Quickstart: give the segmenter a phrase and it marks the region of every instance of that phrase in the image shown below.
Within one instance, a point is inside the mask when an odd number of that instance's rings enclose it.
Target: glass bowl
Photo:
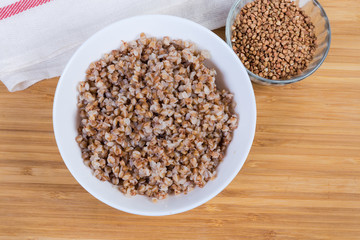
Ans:
[[[313,60],[310,63],[307,69],[304,70],[301,74],[294,76],[290,79],[282,80],[273,80],[261,77],[246,69],[252,81],[258,83],[268,85],[282,85],[297,82],[309,76],[317,70],[321,65],[324,61],[328,53],[330,48],[331,36],[331,32],[329,20],[324,10],[317,0],[292,0],[310,17],[315,27],[315,32],[317,39],[317,48],[315,52]],[[236,17],[242,8],[248,3],[249,3],[255,0],[237,0],[232,7],[227,18],[226,25],[226,40],[228,45],[232,48],[232,44],[231,40],[232,34],[231,26],[232,26]]]

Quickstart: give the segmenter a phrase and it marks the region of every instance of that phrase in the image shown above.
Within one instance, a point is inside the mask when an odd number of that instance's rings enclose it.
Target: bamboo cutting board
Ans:
[[[322,67],[313,75],[302,82],[281,87],[254,85],[258,111],[257,130],[252,150],[243,168],[231,184],[219,195],[207,203],[188,212],[166,217],[145,217],[132,215],[113,209],[97,200],[84,190],[69,173],[58,152],[52,129],[52,102],[58,78],[49,79],[37,84],[22,92],[9,93],[4,86],[0,85],[0,239],[232,239],[338,239],[345,240],[360,239],[360,2],[356,0],[321,0],[330,19],[332,30],[332,41],[330,53]],[[224,28],[215,31],[223,37]]]

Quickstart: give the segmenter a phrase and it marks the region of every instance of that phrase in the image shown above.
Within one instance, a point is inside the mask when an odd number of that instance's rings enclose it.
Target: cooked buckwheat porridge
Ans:
[[[86,72],[86,79],[78,85],[78,106],[81,119],[76,140],[79,144],[85,164],[90,167],[97,178],[103,181],[109,181],[125,194],[131,196],[138,194],[145,195],[155,200],[165,198],[170,194],[187,193],[197,186],[202,187],[216,176],[216,168],[224,157],[225,151],[232,138],[232,132],[237,128],[238,117],[232,113],[233,95],[225,90],[217,90],[215,82],[216,70],[205,67],[204,60],[210,57],[207,51],[199,51],[193,43],[179,39],[175,40],[165,37],[161,39],[151,38],[141,32],[139,40],[128,42],[122,42],[119,48],[105,55],[99,60],[90,64]]]

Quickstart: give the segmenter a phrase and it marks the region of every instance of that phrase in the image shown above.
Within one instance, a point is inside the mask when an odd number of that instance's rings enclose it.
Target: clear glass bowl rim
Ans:
[[[328,36],[327,47],[324,54],[318,64],[310,71],[303,75],[298,76],[291,79],[285,80],[273,80],[264,78],[257,75],[252,72],[245,67],[246,70],[250,76],[250,78],[254,78],[263,82],[270,84],[282,84],[280,85],[287,84],[297,82],[306,78],[314,73],[322,64],[325,60],[327,56],[330,49],[331,39],[331,31],[329,19],[325,11],[321,5],[317,0],[311,0],[320,10],[321,14],[323,17],[325,21],[326,28],[328,32]],[[237,0],[232,6],[229,12],[226,22],[226,27],[225,31],[226,39],[227,44],[232,48],[231,35],[231,18],[235,13],[236,8],[241,1],[244,1],[242,0]]]

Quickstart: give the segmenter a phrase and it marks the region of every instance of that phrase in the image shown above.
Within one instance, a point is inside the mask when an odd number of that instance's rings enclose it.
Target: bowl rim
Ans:
[[[255,96],[250,79],[245,80],[250,88],[250,93],[251,98],[248,104],[252,105],[249,114],[249,119],[251,119],[251,126],[249,126],[250,139],[245,148],[247,150],[242,153],[244,160],[221,185],[201,200],[195,201],[183,207],[178,208],[175,210],[167,210],[169,211],[159,213],[155,212],[145,212],[132,208],[126,207],[120,204],[116,205],[109,201],[95,190],[87,186],[80,180],[80,176],[70,165],[70,161],[65,159],[63,156],[64,149],[60,142],[59,131],[57,125],[57,110],[59,103],[59,92],[63,82],[65,81],[63,75],[73,63],[79,52],[86,48],[87,43],[90,42],[98,35],[122,21],[128,21],[137,18],[152,18],[156,17],[165,18],[171,18],[175,20],[189,23],[198,27],[205,31],[225,47],[229,48],[227,44],[220,37],[210,30],[199,24],[187,19],[169,15],[156,14],[152,15],[140,15],[123,19],[115,22],[101,29],[95,33],[79,46],[66,65],[60,78],[57,85],[54,97],[53,108],[53,126],[55,139],[61,156],[66,166],[72,175],[82,187],[94,197],[109,206],[121,211],[133,214],[145,216],[163,216],[175,214],[191,210],[209,201],[225,189],[234,179],[242,168],[249,154],[254,139],[256,127],[256,120],[257,116]],[[236,59],[237,59],[243,68],[246,69],[233,51],[229,49],[229,53]],[[244,76],[249,77],[245,74]]]
[[[244,66],[250,77],[265,83],[276,85],[281,85],[293,83],[300,81],[310,76],[311,75],[322,65],[326,58],[329,52],[331,43],[331,31],[330,22],[328,17],[324,9],[318,1],[319,0],[311,0],[320,10],[321,14],[323,17],[325,21],[325,26],[328,32],[327,47],[324,54],[319,62],[312,70],[308,72],[304,75],[292,78],[293,79],[283,80],[274,80],[261,77],[248,69]],[[235,13],[236,8],[241,1],[244,1],[242,0],[237,0],[232,6],[227,17],[226,22],[226,26],[225,30],[226,40],[227,43],[230,47],[232,50],[231,33],[231,19],[232,17]]]

